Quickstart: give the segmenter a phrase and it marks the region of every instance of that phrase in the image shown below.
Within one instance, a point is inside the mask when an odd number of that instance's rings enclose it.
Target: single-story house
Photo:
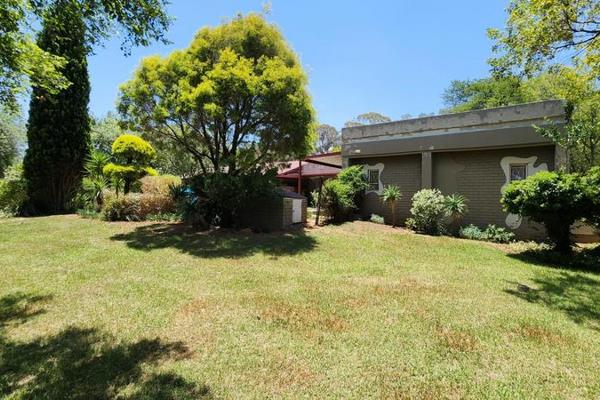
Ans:
[[[552,123],[560,128],[565,125],[565,103],[553,100],[484,110],[404,120],[380,124],[346,128],[342,129],[342,157],[344,166],[363,164],[370,185],[362,206],[362,212],[366,218],[373,213],[382,215],[388,220],[392,219],[390,209],[379,199],[385,185],[399,185],[404,195],[397,206],[397,217],[401,222],[410,216],[411,198],[419,190],[425,188],[437,188],[445,194],[460,193],[468,199],[469,212],[464,219],[464,224],[473,224],[483,227],[489,224],[510,228],[520,238],[540,238],[546,236],[542,226],[506,213],[502,210],[500,199],[503,188],[512,181],[522,179],[543,170],[554,170],[567,164],[566,151],[538,132],[535,126],[547,126]]]
[[[335,178],[342,169],[342,161],[341,152],[328,152],[330,153],[312,154],[302,160],[296,160],[284,163],[280,163],[277,178],[280,182],[281,186],[291,191],[302,194],[309,198],[312,191],[317,190],[322,183],[328,179]]]

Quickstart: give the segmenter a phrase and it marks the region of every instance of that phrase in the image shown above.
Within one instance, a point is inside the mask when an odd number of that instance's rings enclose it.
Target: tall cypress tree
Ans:
[[[57,93],[51,93],[39,87],[33,88],[30,104],[27,136],[28,146],[24,161],[24,174],[27,181],[31,208],[33,213],[62,213],[70,210],[72,200],[81,183],[84,160],[88,153],[90,142],[90,121],[88,113],[90,86],[87,68],[87,58],[88,49],[85,42],[86,28],[82,15],[75,2],[68,0],[58,0],[49,8],[44,16],[42,29],[38,39],[38,46],[49,53],[65,58],[68,62],[61,72],[72,83],[69,87]]]

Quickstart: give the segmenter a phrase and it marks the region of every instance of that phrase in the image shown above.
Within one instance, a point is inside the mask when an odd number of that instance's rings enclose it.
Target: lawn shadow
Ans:
[[[534,278],[532,287],[518,282],[508,282],[513,288],[505,289],[505,292],[531,303],[540,304],[552,309],[560,311],[579,324],[587,325],[593,329],[600,331],[600,281],[582,273],[562,271],[538,276]]]
[[[300,229],[267,233],[254,233],[247,231],[219,231],[199,232],[183,224],[168,224],[158,223],[156,224],[139,226],[130,232],[112,236],[111,240],[124,242],[131,248],[147,251],[166,248],[174,248],[191,255],[204,258],[214,258],[218,257],[233,258],[241,258],[260,252],[274,257],[299,254],[314,249],[317,241],[312,237],[305,234],[304,230]]]
[[[133,343],[123,343],[94,329],[69,328],[55,335],[41,337],[28,341],[9,340],[5,334],[5,328],[12,324],[21,323],[40,314],[43,310],[31,311],[44,298],[22,295],[0,298],[0,397],[16,397],[26,399],[105,399],[117,397],[127,399],[208,399],[213,398],[209,386],[198,385],[172,373],[145,373],[145,366],[156,365],[169,359],[177,359],[189,356],[188,350],[181,342],[165,343],[159,339],[146,339]]]
[[[515,259],[540,266],[554,268],[576,270],[596,273],[600,273],[600,245],[593,248],[576,249],[572,254],[567,255],[545,248],[530,249],[517,253],[507,255]]]

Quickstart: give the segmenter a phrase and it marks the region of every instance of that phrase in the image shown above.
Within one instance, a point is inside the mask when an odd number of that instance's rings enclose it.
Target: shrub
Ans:
[[[527,217],[536,222],[543,223],[546,229],[548,236],[554,245],[555,250],[565,253],[571,252],[570,226],[576,221],[590,215],[590,205],[589,197],[586,193],[585,183],[578,175],[559,172],[551,172],[543,171],[531,176],[524,180],[512,182],[506,189],[501,200],[505,211]]]
[[[348,186],[348,193],[355,207],[358,207],[364,193],[368,187],[368,183],[362,165],[355,165],[344,169],[338,174],[337,179],[343,184]]]
[[[171,196],[171,187],[179,186],[182,182],[181,178],[176,176],[166,174],[168,175],[156,175],[154,176],[150,175],[143,177],[140,181],[141,186],[140,187],[141,192],[145,194],[159,194],[169,196]]]
[[[356,208],[352,195],[352,190],[349,185],[343,183],[337,179],[332,179],[327,181],[323,184],[321,196],[321,204],[324,211],[333,222],[342,222],[347,220]]]
[[[103,174],[115,180],[122,180],[124,184],[124,193],[127,194],[130,190],[132,183],[146,175],[157,175],[157,171],[148,165],[156,156],[154,148],[145,140],[137,136],[129,134],[125,134],[118,137],[112,145],[112,154],[117,162],[107,164],[103,169]]]
[[[106,198],[103,207],[103,218],[108,221],[138,221],[142,220],[140,202],[140,194],[128,194],[121,196],[110,196]]]
[[[438,189],[422,189],[416,193],[412,198],[412,206],[410,210],[412,217],[406,221],[408,227],[416,231],[428,234],[436,235],[441,234],[444,230],[444,219],[446,215],[445,198]]]
[[[402,197],[402,193],[399,186],[394,185],[389,185],[384,188],[382,195],[382,200],[390,206],[392,215],[392,225],[395,226],[396,224],[396,207],[397,203]]]
[[[513,232],[508,231],[506,228],[498,227],[492,224],[488,225],[485,230],[482,230],[476,226],[471,224],[467,226],[460,229],[459,236],[468,239],[476,240],[489,241],[499,243],[508,243],[514,241],[515,236]]]
[[[502,227],[497,227],[496,225],[490,224],[486,228],[483,232],[483,240],[491,241],[498,243],[508,243],[514,241],[515,237],[514,233]]]
[[[139,214],[140,219],[145,219],[149,215],[155,214],[174,213],[176,210],[175,204],[173,198],[168,194],[143,193],[138,196],[140,209]]]
[[[584,185],[584,189],[586,193],[587,203],[588,203],[586,207],[589,211],[586,219],[598,229],[600,230],[600,167],[596,167],[591,169],[583,179]]]
[[[467,203],[467,199],[463,196],[459,194],[451,194],[453,195],[446,196],[444,202],[445,209],[448,220],[449,228],[452,234],[456,235],[460,227],[461,220],[468,211]]]
[[[485,240],[484,232],[478,227],[472,224],[469,225],[461,228],[459,232],[459,236],[466,239],[477,240]]]
[[[385,222],[383,217],[376,214],[371,214],[370,221],[374,223],[380,224],[384,224]]]
[[[0,180],[0,214],[15,215],[21,213],[28,199],[27,192],[27,185],[22,175],[22,169],[21,165],[14,165],[7,170],[5,178]]]
[[[275,176],[277,171],[273,170],[264,172],[258,168],[249,172],[237,175],[221,173],[216,173],[198,176],[191,179],[185,186],[173,190],[177,201],[177,207],[188,221],[199,226],[218,225],[224,227],[241,227],[240,215],[245,210],[253,207],[275,196],[276,181]]]

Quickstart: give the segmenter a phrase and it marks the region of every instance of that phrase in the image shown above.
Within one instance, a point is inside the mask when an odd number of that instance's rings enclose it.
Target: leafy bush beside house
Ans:
[[[359,165],[355,165],[342,170],[335,179],[328,180],[323,184],[320,201],[322,209],[329,219],[335,222],[343,222],[349,219],[353,213],[357,211],[365,191],[369,187],[364,172],[363,167]],[[316,204],[318,200],[318,192],[311,194]]]
[[[548,236],[554,245],[555,250],[568,254],[571,250],[570,226],[580,219],[593,217],[593,201],[590,197],[592,191],[586,179],[582,179],[579,175],[560,172],[552,172],[542,171],[524,180],[512,182],[506,189],[501,199],[505,211],[528,218],[545,226]]]
[[[472,224],[468,225],[468,226],[461,228],[459,232],[459,236],[466,239],[488,241],[499,243],[508,243],[514,241],[515,236],[513,232],[508,231],[506,228],[498,227],[492,224],[487,226],[485,230],[482,230],[478,227]]]
[[[422,189],[413,195],[412,200],[412,205],[410,212],[412,216],[407,219],[406,223],[409,228],[419,232],[434,235],[440,235],[444,230],[444,220],[446,216],[445,197],[438,189]]]

